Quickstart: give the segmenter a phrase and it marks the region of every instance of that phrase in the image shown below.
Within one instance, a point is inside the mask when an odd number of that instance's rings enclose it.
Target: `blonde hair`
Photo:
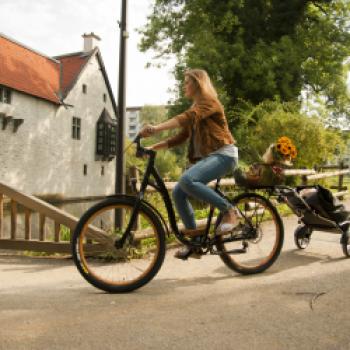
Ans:
[[[185,71],[185,76],[188,76],[192,78],[197,84],[200,95],[205,98],[211,98],[217,100],[218,100],[218,95],[214,87],[208,74],[205,70],[199,69],[189,69]]]

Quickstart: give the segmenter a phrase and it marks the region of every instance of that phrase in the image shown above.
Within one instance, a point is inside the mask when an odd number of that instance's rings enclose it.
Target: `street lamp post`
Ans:
[[[125,181],[124,177],[125,171],[125,165],[124,152],[123,154],[125,136],[124,135],[125,124],[126,108],[126,93],[125,95],[126,87],[126,42],[128,37],[127,26],[127,0],[122,0],[121,9],[121,19],[119,23],[120,29],[120,40],[119,63],[119,75],[118,98],[118,121],[117,146],[116,169],[115,192],[125,194]],[[120,228],[122,225],[122,213],[119,209],[116,214],[116,223]]]

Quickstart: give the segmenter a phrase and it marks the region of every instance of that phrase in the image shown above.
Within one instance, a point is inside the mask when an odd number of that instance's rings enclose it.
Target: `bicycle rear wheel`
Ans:
[[[242,274],[253,274],[263,272],[272,265],[279,255],[283,244],[284,234],[283,223],[276,209],[268,199],[255,193],[243,193],[233,199],[232,204],[238,209],[241,214],[239,226],[230,234],[218,237],[217,248],[224,263],[233,270]],[[216,226],[220,225],[221,217],[219,215]],[[231,238],[238,240],[234,241],[230,241]]]
[[[129,292],[141,287],[151,280],[157,273],[163,262],[165,254],[165,235],[163,226],[153,211],[142,202],[129,236],[122,248],[115,247],[115,242],[120,239],[128,226],[136,199],[132,197],[120,196],[109,198],[97,204],[88,210],[81,218],[73,234],[73,256],[75,264],[82,275],[88,282],[98,288],[111,293],[118,293]],[[116,215],[121,215],[123,219],[120,227],[116,227]]]

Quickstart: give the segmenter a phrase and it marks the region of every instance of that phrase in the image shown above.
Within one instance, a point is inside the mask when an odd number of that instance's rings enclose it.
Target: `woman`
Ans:
[[[229,130],[223,107],[218,99],[216,92],[207,73],[203,70],[193,69],[185,72],[184,87],[184,95],[193,102],[192,107],[183,113],[157,125],[145,125],[140,132],[141,136],[147,137],[164,130],[178,128],[182,129],[178,134],[168,139],[147,148],[157,150],[173,147],[182,143],[189,139],[190,141],[188,155],[190,162],[195,164],[185,171],[173,191],[173,197],[176,208],[186,228],[185,232],[193,237],[203,233],[203,228],[196,228],[194,211],[189,201],[189,196],[208,203],[219,209],[223,214],[222,222],[215,234],[224,234],[232,231],[238,222],[234,207],[225,199],[205,185],[213,180],[223,176],[236,166],[238,159],[238,151],[234,144],[235,142]],[[190,256],[200,258],[200,251],[186,246],[175,254],[176,258],[186,259]]]

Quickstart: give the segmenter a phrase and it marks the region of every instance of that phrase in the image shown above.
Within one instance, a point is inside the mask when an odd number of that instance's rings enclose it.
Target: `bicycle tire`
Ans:
[[[263,272],[271,266],[276,260],[280,254],[284,239],[284,227],[280,216],[277,210],[267,198],[255,193],[243,193],[233,198],[231,202],[235,207],[240,207],[242,203],[245,206],[250,203],[260,204],[261,206],[269,211],[276,228],[276,238],[271,251],[261,262],[255,265],[253,263],[254,259],[249,257],[248,250],[264,240],[263,233],[261,233],[260,241],[258,243],[257,238],[249,240],[250,239],[243,239],[240,241],[236,241],[233,243],[225,243],[225,236],[218,236],[216,246],[220,257],[227,267],[241,274],[254,274]],[[242,230],[249,224],[248,216],[244,216],[240,218]],[[242,246],[241,250],[235,249],[230,250],[226,248],[226,244],[241,244]],[[264,225],[262,216],[259,226],[255,231],[262,230],[260,225]],[[238,262],[238,257],[246,258],[246,263]],[[216,224],[216,228],[220,223],[222,215],[219,215]],[[232,253],[232,251],[237,251],[237,254]],[[259,212],[256,208],[255,212]]]
[[[136,197],[120,195],[108,198],[98,203],[85,212],[79,221],[73,233],[72,248],[74,262],[83,278],[97,288],[110,293],[125,293],[130,292],[143,286],[155,277],[161,266],[164,260],[166,248],[164,228],[156,214],[145,204],[141,202],[138,214],[142,219],[142,222],[149,222],[151,230],[154,234],[154,237],[144,239],[148,242],[150,252],[156,252],[152,255],[152,259],[144,258],[143,256],[134,258],[135,253],[140,245],[143,250],[142,241],[131,240],[126,246],[120,249],[115,248],[113,240],[121,230],[116,230],[111,217],[116,210],[132,210],[136,201]],[[101,276],[103,268],[113,270],[122,268],[126,270],[131,269],[127,264],[132,262],[136,264],[148,264],[148,260],[151,260],[145,271],[135,278],[127,281],[124,277],[120,276],[121,279],[116,281],[111,279],[120,277],[116,274],[111,277]],[[99,222],[100,216],[102,217],[101,226],[103,230],[96,226],[95,222]],[[109,219],[110,223],[109,230],[103,227]],[[136,266],[135,271],[141,270],[140,266]],[[127,221],[127,215],[126,214],[123,221]],[[154,239],[154,246],[151,245]],[[106,211],[111,209],[111,213]],[[107,251],[102,251],[103,247]]]

